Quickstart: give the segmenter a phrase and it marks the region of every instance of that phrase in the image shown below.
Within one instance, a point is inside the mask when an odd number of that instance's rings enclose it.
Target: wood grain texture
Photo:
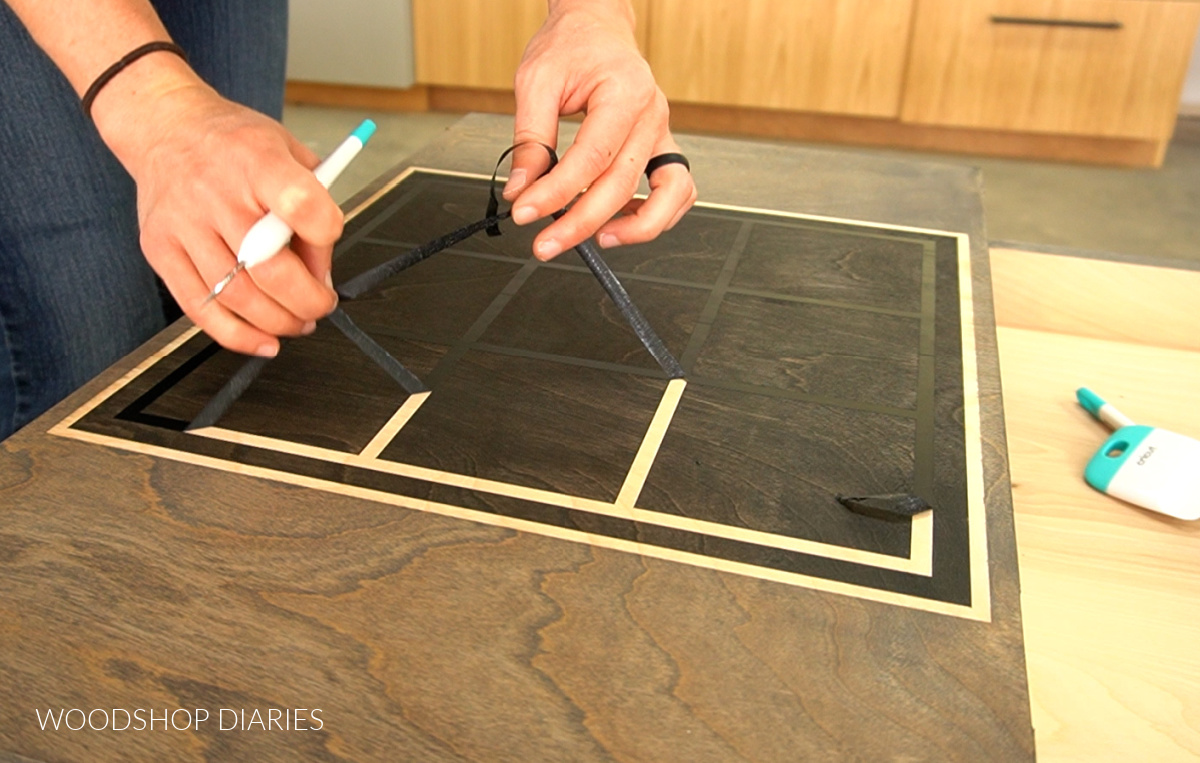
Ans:
[[[907,526],[895,527],[860,515],[848,516],[839,504],[826,500],[829,493],[873,494],[910,491],[914,462],[915,423],[908,419],[763,397],[752,397],[722,389],[700,389],[685,399],[677,412],[650,476],[641,506],[654,510],[901,556],[909,554],[910,537]],[[731,483],[716,475],[755,473],[755,478]]]
[[[916,410],[920,323],[917,316],[897,316],[731,293],[725,300],[710,332],[710,342],[697,358],[695,372],[702,376],[795,390],[818,396],[844,396],[858,401]]]
[[[671,104],[671,124],[676,131],[785,139],[836,144],[907,147],[917,149],[1135,167],[1160,167],[1169,139],[1153,140],[1019,132],[949,127],[906,123],[893,119],[744,107],[708,105],[677,101]],[[377,94],[338,90],[338,86],[316,84],[299,89],[295,102],[399,110],[428,110],[498,114],[515,114],[515,100],[512,91],[440,86],[428,87],[428,106],[408,104],[409,95],[405,91]]]
[[[447,85],[474,88],[512,89],[515,72],[527,42],[540,27],[546,16],[546,4],[541,0],[507,0],[503,3],[484,0],[415,0],[413,7],[415,74],[418,83],[428,85]]]
[[[981,400],[993,611],[991,622],[968,620],[580,543],[371,500],[267,480],[259,469],[235,474],[44,434],[47,427],[118,378],[140,358],[130,358],[0,449],[0,677],[9,697],[0,707],[0,751],[36,759],[139,760],[674,760],[1026,760],[1032,757],[1016,580],[986,266],[971,270],[977,307]],[[684,147],[702,175],[724,174],[728,182],[710,182],[715,200],[730,204],[776,199],[784,211],[835,214],[963,231],[971,236],[973,262],[983,264],[975,179],[962,170],[687,138]],[[37,732],[30,708],[37,706],[157,707],[321,707],[326,728],[314,733],[173,732],[150,735],[54,735]],[[479,170],[505,146],[512,126],[474,116],[417,160],[454,170]],[[454,505],[489,501],[498,512],[511,500],[452,485],[429,485],[421,499]],[[773,166],[757,183],[743,183],[747,166]],[[246,446],[210,441],[226,458]],[[326,463],[321,474],[335,480],[348,466]],[[793,182],[801,172],[814,182],[812,194]],[[890,187],[916,184],[922,193],[895,194]],[[150,355],[171,337],[168,333],[140,352]],[[351,220],[347,235],[363,232],[367,223]],[[463,254],[496,263],[486,251]]]
[[[747,250],[731,283],[731,287],[774,292],[793,296],[914,313],[921,309],[921,261],[924,255],[923,244],[909,240],[850,241],[845,234],[789,229],[782,226],[756,229],[747,245]],[[806,252],[800,262],[794,262],[796,252]],[[820,270],[822,277],[812,278]]]
[[[1172,132],[1180,94],[1200,16],[1200,3],[1126,0],[920,0],[916,16],[901,119],[915,123],[1034,132],[1134,138],[1165,142]],[[1116,22],[1124,26],[1116,30],[992,23],[993,16]]]
[[[421,112],[430,110],[430,95],[428,87],[420,85],[405,89],[342,85],[291,80],[286,83],[285,101],[289,103],[402,112],[416,111]]]
[[[626,319],[590,273],[547,269],[532,276],[505,310],[491,324],[480,340],[486,343],[513,346],[528,350],[651,369],[659,367],[636,336],[626,329]],[[674,285],[631,280],[625,288],[674,356],[682,355],[708,297],[705,290]],[[596,340],[581,349],[579,341],[581,334]]]
[[[1109,432],[1074,402],[1074,388],[1087,384],[1135,420],[1200,438],[1200,416],[1194,404],[1200,377],[1200,352],[1001,326],[999,333],[1021,567],[1025,635],[1038,758],[1043,761],[1123,760],[1184,761],[1200,756],[1200,660],[1194,647],[1200,635],[1200,526],[1133,507],[1092,490],[1082,479],[1083,468]],[[1180,272],[1147,267],[1143,277],[1167,283]],[[1176,304],[1175,324],[1180,326],[1191,311],[1192,299]],[[1001,291],[1000,305],[1010,293]]]
[[[977,682],[1002,655],[1002,639],[980,652],[981,623],[946,628],[943,620],[803,590],[789,595],[713,573],[680,575],[677,566],[418,513],[381,511],[372,502],[328,500],[318,494],[238,477],[226,478],[214,497],[195,468],[107,451],[69,453],[46,453],[84,480],[112,470],[130,474],[133,482],[107,481],[114,496],[82,505],[63,492],[40,498],[9,486],[22,475],[7,469],[5,486],[22,511],[7,513],[5,603],[23,601],[19,616],[4,620],[17,646],[5,652],[5,684],[47,703],[104,702],[114,706],[322,707],[327,731],[310,735],[219,733],[214,727],[180,735],[64,737],[31,734],[23,702],[4,705],[0,741],[28,756],[109,759],[388,760],[399,751],[423,760],[604,760],[793,760],[796,751],[874,760],[905,749],[910,758],[980,760],[1022,757],[1010,733],[990,720],[1020,698],[1009,688]],[[44,577],[49,570],[91,581],[66,600],[46,593]],[[132,516],[125,506],[130,493],[154,498],[152,505]],[[76,527],[83,522],[114,529],[82,540]],[[37,535],[12,535],[36,513]],[[733,686],[709,669],[718,664],[740,680]],[[850,662],[864,668],[851,673],[818,668]],[[62,630],[88,634],[64,643]],[[279,509],[246,511],[250,501]]]
[[[1195,322],[1181,318],[1200,292],[1200,272],[1159,268],[1082,257],[1060,256],[1007,249],[991,249],[992,274],[997,292],[1003,294],[996,307],[997,322],[1002,326],[1200,352],[1200,333]]]
[[[894,118],[899,111],[912,8],[912,0],[890,0],[887,4],[865,0],[811,0],[807,2],[777,2],[773,0],[653,0],[648,59],[663,90],[672,101],[784,109]]]
[[[672,106],[672,126],[679,131],[764,137],[837,144],[904,147],[922,150],[1138,167],[1160,166],[1169,141],[1017,132],[993,129],[962,128],[910,123],[894,120],[760,109],[709,106],[675,102]]]
[[[413,0],[413,23],[416,80],[419,84],[512,91],[516,71],[527,43],[540,28],[547,15],[546,0]],[[636,35],[640,46],[645,49],[649,0],[635,0],[632,4],[638,23]]]

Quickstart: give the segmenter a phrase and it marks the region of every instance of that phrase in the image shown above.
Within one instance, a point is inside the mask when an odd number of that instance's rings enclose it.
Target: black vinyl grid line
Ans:
[[[748,221],[743,221],[733,245],[727,255],[716,281],[710,289],[709,298],[693,330],[680,361],[686,371],[690,374],[716,319],[743,252],[749,240],[754,224]]]
[[[503,290],[494,299],[466,332],[439,361],[427,378],[429,385],[433,386],[450,373],[451,369],[482,336],[523,284],[531,277],[538,267],[538,260],[530,259],[510,280]]]
[[[826,306],[834,308],[904,317],[920,318],[923,312],[884,307],[875,305],[793,295],[761,289],[735,286],[731,284],[725,287],[725,293],[759,297],[781,301]],[[623,281],[637,281],[710,292],[715,284],[667,277],[642,274],[630,271],[613,271]],[[446,255],[492,261],[525,264],[530,258],[460,249],[451,247],[443,251]],[[591,272],[584,266],[555,261],[540,263],[540,267],[549,270],[583,273]],[[360,242],[403,250],[415,245],[404,242],[367,237]],[[910,237],[905,239],[896,239],[907,243],[927,243]]]
[[[922,263],[920,343],[918,361],[916,430],[914,448],[914,493],[932,504],[935,479],[934,449],[936,433],[935,384],[936,297],[937,273],[936,246],[931,242],[926,242]]]
[[[689,386],[708,387],[767,397],[824,405],[832,407],[876,413],[907,419],[916,419],[918,411],[864,401],[854,401],[778,388],[712,378],[689,373],[687,380]],[[510,356],[660,379],[666,378],[661,369],[635,366],[519,348],[478,341],[470,342],[464,339],[451,345],[456,351],[456,360],[468,351],[479,351]],[[377,324],[364,324],[363,328],[378,335],[445,346],[445,342],[432,339],[415,332],[408,332]]]
[[[648,281],[709,292],[710,296],[680,358],[691,384],[768,397],[869,412],[917,420],[916,461],[919,465],[914,476],[914,491],[927,496],[933,484],[932,445],[935,432],[933,403],[934,385],[932,359],[934,335],[936,268],[936,249],[932,243],[913,234],[902,236],[872,236],[923,245],[920,313],[803,297],[757,289],[734,288],[730,285],[742,254],[756,225],[780,225],[773,220],[763,221],[732,217],[742,224],[726,256],[715,283],[709,284],[619,272],[621,279]],[[693,375],[692,369],[727,293],[798,303],[815,304],[840,309],[876,312],[920,320],[920,349],[918,365],[918,402],[915,410],[866,401],[859,401]],[[586,266],[566,264],[451,248],[442,254],[521,264],[521,269],[461,337],[451,343],[449,349],[424,381],[433,388],[468,351],[475,350],[666,379],[660,370],[524,349],[479,340],[528,279],[540,268],[590,274]],[[368,220],[352,241],[407,248],[405,243],[373,238],[367,235],[417,197],[419,190],[409,190]],[[363,321],[360,328],[369,333],[445,346],[446,339]],[[454,179],[453,185],[478,190],[479,186],[469,179]],[[787,227],[824,230],[830,223],[815,225],[795,224]],[[837,232],[843,235],[857,235],[857,229]],[[390,192],[403,190],[403,182]]]

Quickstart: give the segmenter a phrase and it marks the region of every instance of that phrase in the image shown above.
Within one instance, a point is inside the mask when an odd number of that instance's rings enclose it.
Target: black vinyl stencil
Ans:
[[[746,569],[789,574],[962,606],[972,604],[958,238],[947,235],[699,206],[655,242],[605,253],[610,264],[686,373],[687,384],[631,512],[589,510],[617,502],[668,387],[668,380],[578,257],[571,252],[543,265],[528,254],[538,226],[501,225],[503,237],[475,236],[394,276],[343,307],[359,328],[430,387],[431,394],[378,453],[378,462],[420,468],[403,474],[321,454],[357,454],[368,446],[409,396],[344,336],[324,323],[313,336],[290,341],[215,426],[268,440],[233,443],[182,430],[244,361],[196,334],[74,423],[79,430],[317,480],[461,507],[477,516],[514,518],[553,531],[572,531],[686,555],[686,563],[731,563]],[[408,176],[350,221],[335,254],[334,282],[343,283],[394,256],[484,215],[488,181],[421,170]],[[923,572],[898,565],[919,547],[914,522],[847,511],[836,496],[911,493],[933,504],[931,559]],[[480,481],[450,485],[441,474]],[[272,440],[312,449],[272,448]]]

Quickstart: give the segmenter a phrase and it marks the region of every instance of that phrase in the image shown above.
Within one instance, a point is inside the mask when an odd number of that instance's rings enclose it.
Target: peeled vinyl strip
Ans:
[[[658,363],[670,379],[684,378],[685,374],[683,368],[667,348],[641,312],[636,306],[619,280],[603,258],[599,250],[591,240],[586,240],[577,246],[576,250],[609,296],[619,309],[646,349]]]
[[[391,277],[486,229],[490,237],[500,235],[499,222],[511,218],[511,210],[500,212],[496,189],[499,168],[504,159],[517,149],[519,144],[506,150],[499,159],[491,180],[486,217],[408,251],[350,279],[336,288],[341,300],[353,300],[372,290]],[[670,379],[684,378],[684,370],[636,306],[593,242],[588,240],[575,247],[578,253],[626,319],[643,345]],[[364,332],[339,307],[327,317],[330,321],[410,394],[427,390],[419,379]],[[255,380],[270,358],[252,358],[243,365],[188,426],[188,431],[214,425]],[[551,147],[539,143],[548,153],[550,160],[547,172],[557,165],[558,157]],[[556,220],[567,212],[563,209],[553,215]]]

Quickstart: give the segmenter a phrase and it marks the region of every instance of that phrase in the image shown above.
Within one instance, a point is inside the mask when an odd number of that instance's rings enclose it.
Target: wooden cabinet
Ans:
[[[773,137],[1146,166],[1160,164],[1172,134],[1188,58],[1200,19],[1200,0],[633,0],[640,44],[671,104],[675,129],[728,132]],[[545,20],[546,0],[413,0],[416,78],[428,108],[511,111],[513,77],[527,42]]]
[[[528,41],[539,30],[547,15],[547,0],[413,0],[413,12],[416,79],[419,84],[467,88],[511,90],[516,70]],[[646,18],[649,0],[635,0],[633,5],[640,22]],[[639,22],[639,43],[644,48],[646,24]]]
[[[895,117],[899,111],[913,0],[650,0],[648,58],[668,99],[688,102],[874,116]]]
[[[1143,0],[920,0],[915,21],[902,117],[907,122],[961,127],[1158,140],[1170,135],[1200,12],[1200,3]]]
[[[547,6],[544,0],[413,0],[416,80],[420,84],[492,89],[512,89],[515,72],[526,44],[546,18]]]

